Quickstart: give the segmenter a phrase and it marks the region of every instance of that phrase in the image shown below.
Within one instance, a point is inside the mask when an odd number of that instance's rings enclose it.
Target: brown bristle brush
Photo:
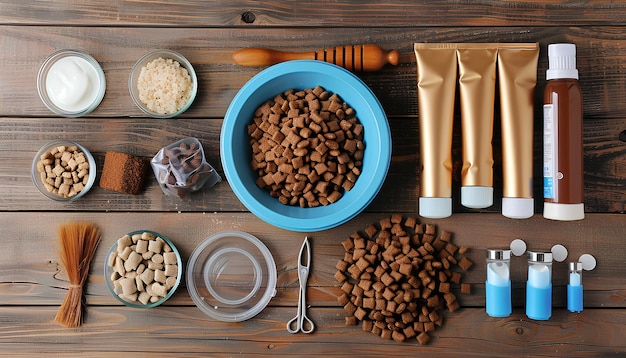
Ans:
[[[59,249],[59,254],[61,262],[67,273],[70,283],[68,292],[55,318],[55,321],[69,328],[79,327],[83,319],[83,288],[87,279],[91,262],[93,258],[100,239],[100,230],[94,224],[82,222],[62,224],[58,229]]]

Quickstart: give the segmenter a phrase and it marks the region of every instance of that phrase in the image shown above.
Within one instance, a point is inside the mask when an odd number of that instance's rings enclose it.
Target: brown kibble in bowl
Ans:
[[[306,89],[301,91],[289,90],[278,95],[257,108],[254,119],[248,127],[248,133],[252,150],[251,168],[257,173],[256,185],[266,190],[283,204],[306,208],[332,204],[340,200],[344,192],[352,189],[360,173],[365,145],[363,141],[363,127],[359,122],[353,109],[336,94],[330,96],[326,90],[318,86],[313,89]]]

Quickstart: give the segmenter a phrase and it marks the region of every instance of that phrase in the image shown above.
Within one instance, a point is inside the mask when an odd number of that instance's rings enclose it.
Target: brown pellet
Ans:
[[[452,241],[452,234],[443,230],[438,234],[446,237],[436,236],[437,230],[435,225],[418,223],[415,218],[404,219],[402,215],[394,214],[364,228],[363,232],[356,232],[341,243],[346,251],[342,260],[337,263],[338,274],[337,279],[342,285],[342,290],[346,294],[341,296],[340,302],[348,314],[362,322],[364,330],[379,335],[384,339],[392,339],[398,342],[402,342],[417,336],[419,344],[427,344],[431,338],[427,333],[443,325],[443,315],[439,312],[447,308],[451,313],[461,308],[460,304],[451,290],[453,285],[460,286],[463,293],[467,292],[471,293],[471,285],[461,282],[462,275],[457,270],[466,270],[472,266],[472,262],[461,255],[461,250]],[[349,282],[353,286],[345,286]]]
[[[257,174],[256,184],[285,205],[298,205],[304,208],[335,203],[342,197],[344,192],[352,189],[361,171],[363,154],[365,149],[363,127],[359,122],[354,110],[336,94],[327,97],[328,92],[319,86],[313,89],[307,89],[300,91],[288,90],[267,101],[255,110],[255,116],[247,128],[252,150],[251,167]]]

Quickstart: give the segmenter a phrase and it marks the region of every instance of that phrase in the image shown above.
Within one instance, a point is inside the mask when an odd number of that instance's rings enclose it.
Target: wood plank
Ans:
[[[509,1],[505,2],[475,1],[469,7],[458,1],[448,2],[430,1],[410,2],[394,0],[383,3],[375,1],[302,1],[282,3],[250,1],[208,2],[200,0],[172,1],[167,2],[148,0],[125,2],[114,2],[99,0],[91,0],[78,3],[69,0],[46,2],[29,0],[17,2],[0,2],[0,24],[52,25],[69,23],[82,26],[104,25],[109,26],[187,26],[191,27],[214,26],[226,27],[241,26],[268,27],[278,26],[309,27],[364,27],[381,26],[404,27],[427,26],[504,26],[517,25],[534,26],[538,24],[557,26],[610,24],[623,24],[626,17],[626,8],[622,2],[600,1],[555,4],[548,1]]]
[[[430,345],[420,346],[414,338],[401,343],[380,338],[355,326],[346,327],[339,308],[309,309],[311,317],[317,324],[315,332],[307,335],[286,333],[284,323],[294,315],[294,308],[269,308],[250,320],[239,323],[227,323],[215,321],[200,315],[195,307],[162,307],[155,309],[143,310],[115,307],[89,307],[86,321],[80,328],[68,330],[51,321],[56,312],[55,307],[4,307],[0,308],[0,343],[6,351],[24,355],[44,352],[50,354],[102,356],[118,353],[152,353],[161,355],[208,354],[212,356],[232,356],[234,351],[239,356],[332,356],[355,355],[370,357],[391,356],[415,356],[421,354],[479,356],[529,355],[533,356],[554,355],[574,357],[594,355],[623,354],[626,350],[622,332],[626,329],[626,309],[588,309],[579,314],[558,310],[550,321],[533,321],[517,310],[510,317],[499,319],[487,317],[483,310],[466,308],[446,315],[444,325],[431,333]]]
[[[219,140],[222,118],[184,118],[172,120],[159,120],[140,118],[85,118],[60,120],[41,118],[4,118],[0,123],[0,196],[0,210],[121,211],[241,211],[245,209],[235,196],[225,179],[219,151]],[[164,146],[188,136],[196,137],[201,141],[208,161],[220,174],[225,181],[192,195],[187,202],[165,196],[151,172],[144,192],[137,196],[124,195],[100,188],[98,179],[91,192],[77,202],[62,204],[50,201],[38,192],[32,182],[30,170],[33,159],[39,147],[52,140],[61,138],[77,141],[87,147],[95,155],[99,179],[106,151],[113,150],[151,158]],[[626,202],[626,143],[609,137],[609,132],[616,132],[626,127],[626,117],[622,120],[592,121],[585,125],[585,199],[587,212],[624,212]],[[393,138],[392,159],[387,178],[379,194],[366,210],[375,212],[390,211],[411,212],[417,210],[419,187],[420,157],[418,124],[415,118],[388,116]],[[542,213],[542,166],[541,127],[536,125],[534,155],[535,163],[534,194],[536,199],[535,212]],[[482,211],[498,213],[501,209],[501,142],[496,132],[494,143],[494,181],[495,189],[494,206]],[[455,213],[472,211],[461,206],[459,198],[462,160],[460,136],[455,136],[454,145],[455,149],[453,179]]]
[[[55,212],[1,212],[0,217],[0,240],[4,248],[0,253],[0,300],[6,304],[35,305],[59,305],[66,292],[67,279],[55,253],[57,225],[72,220],[87,220],[95,223],[102,229],[103,237],[92,266],[87,289],[87,303],[98,305],[120,305],[107,290],[102,274],[107,250],[124,233],[144,229],[154,230],[172,239],[178,247],[185,262],[195,247],[207,236],[223,230],[240,230],[249,232],[262,240],[273,254],[278,272],[277,295],[271,301],[272,306],[296,305],[297,297],[297,256],[304,234],[280,230],[262,222],[252,215],[243,213],[81,213],[68,214]],[[591,214],[583,221],[574,223],[552,222],[536,216],[528,220],[514,221],[495,214],[480,214],[456,214],[447,219],[420,222],[437,224],[439,230],[453,232],[455,244],[471,249],[467,257],[475,263],[469,271],[463,273],[463,280],[475,286],[472,295],[459,295],[460,302],[467,307],[484,307],[484,281],[486,276],[484,254],[486,248],[507,247],[514,238],[523,238],[531,250],[549,250],[554,244],[563,244],[569,251],[568,260],[575,260],[584,253],[590,253],[598,259],[597,269],[583,274],[586,307],[615,307],[626,308],[626,261],[626,247],[617,244],[626,236],[626,221],[621,214]],[[309,283],[309,297],[312,305],[318,307],[334,307],[338,305],[336,299],[341,293],[339,284],[334,277],[337,261],[343,257],[344,251],[340,243],[350,235],[387,216],[382,214],[363,214],[339,227],[321,232],[309,234],[313,244],[313,268]],[[513,258],[511,271],[514,289],[515,306],[523,306],[527,265],[525,257]],[[564,307],[567,267],[565,263],[553,264],[554,307]],[[167,305],[193,305],[183,285]]]
[[[91,54],[101,63],[107,79],[107,90],[103,103],[88,117],[143,117],[142,112],[133,104],[128,91],[128,78],[130,69],[137,59],[147,52],[157,48],[171,48],[184,54],[194,66],[199,78],[199,93],[193,105],[182,117],[186,118],[223,117],[230,102],[239,89],[264,67],[241,67],[232,62],[231,54],[239,48],[260,46],[287,51],[309,51],[339,45],[359,44],[365,42],[378,44],[389,51],[395,49],[400,52],[400,63],[396,66],[388,65],[380,72],[357,74],[376,94],[388,115],[417,116],[416,69],[413,42],[539,42],[541,47],[535,103],[541,104],[547,64],[547,44],[564,41],[576,43],[578,64],[585,103],[585,123],[609,120],[623,121],[626,110],[625,67],[626,50],[621,45],[624,30],[620,27],[482,27],[478,28],[454,27],[420,29],[377,28],[365,32],[359,28],[342,29],[341,34],[332,29],[240,29],[236,32],[221,28],[199,29],[47,27],[3,26],[0,35],[3,50],[0,55],[3,66],[11,71],[0,71],[0,116],[51,117],[52,113],[41,103],[36,88],[36,75],[45,58],[58,49],[75,48]],[[540,106],[536,105],[535,117],[541,118]],[[609,138],[615,138],[619,133],[611,133]]]

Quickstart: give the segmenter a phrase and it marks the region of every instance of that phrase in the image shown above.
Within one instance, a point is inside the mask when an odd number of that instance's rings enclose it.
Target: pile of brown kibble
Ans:
[[[351,190],[360,174],[365,145],[363,141],[364,129],[357,119],[355,111],[336,94],[332,94],[319,86],[299,91],[289,90],[266,102],[256,110],[253,122],[247,127],[252,149],[251,167],[257,174],[256,185],[267,190],[283,204],[304,207],[314,207],[334,203],[343,196],[343,192]]]
[[[460,293],[471,293],[470,283],[461,283],[462,276],[457,267],[464,271],[468,270],[474,263],[462,255],[467,252],[467,248],[453,245],[451,232],[441,231],[437,238],[436,225],[418,223],[416,218],[405,218],[399,214],[395,214],[368,226],[363,233],[356,232],[341,243],[345,250],[344,258],[338,261],[335,277],[342,286],[343,293],[337,300],[348,314],[345,325],[355,325],[361,320],[363,330],[373,333],[385,339],[392,339],[399,342],[414,338],[422,345],[427,344],[430,339],[429,333],[443,325],[442,309],[447,309],[450,313],[458,310],[460,306],[451,288],[460,287]]]

